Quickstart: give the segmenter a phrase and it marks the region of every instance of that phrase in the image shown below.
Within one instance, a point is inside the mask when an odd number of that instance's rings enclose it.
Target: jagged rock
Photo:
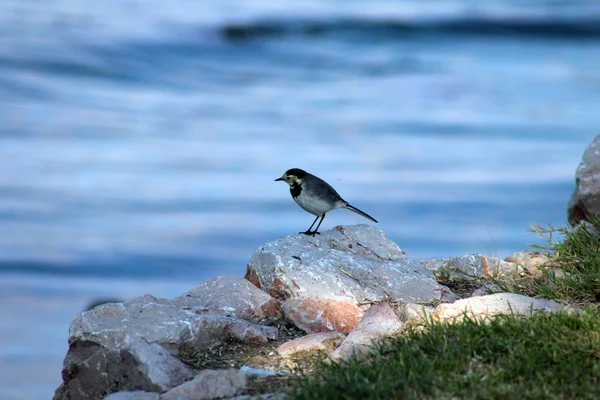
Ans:
[[[176,357],[201,352],[210,347],[231,340],[255,343],[263,343],[277,337],[277,328],[254,324],[242,319],[220,315],[198,314],[182,307],[176,302],[147,295],[128,302],[104,304],[78,315],[71,324],[69,336],[70,347],[64,362],[63,373],[63,384],[57,389],[54,399],[95,399],[112,392],[122,390],[134,390],[161,391],[180,383],[190,376],[174,360],[166,361],[169,354]],[[143,366],[132,371],[132,365],[137,363]],[[164,380],[164,376],[172,376],[170,381]],[[177,378],[177,371],[182,372],[181,378]],[[161,365],[152,365],[160,360]],[[139,339],[150,345],[145,346]]]
[[[236,369],[225,369],[223,370],[204,370],[194,377],[194,379],[172,389],[162,395],[160,400],[178,400],[182,398],[190,400],[204,400],[222,398],[235,396],[248,386],[248,378],[246,374]]]
[[[166,348],[172,355],[177,356],[182,347],[193,348],[200,351],[205,347],[230,339],[246,342],[266,342],[277,337],[276,328],[254,324],[239,318],[208,314],[199,314],[182,307],[176,302],[147,295],[124,303],[105,304],[87,312],[78,315],[71,324],[69,341],[93,341],[108,347],[116,348],[133,337],[142,337],[150,343],[156,343]]]
[[[375,340],[394,335],[402,328],[403,324],[388,303],[382,302],[370,307],[361,320],[337,349],[330,354],[332,359],[347,359],[353,356],[359,357],[368,354]]]
[[[310,334],[284,343],[277,348],[277,351],[280,356],[286,357],[294,355],[301,352],[314,351],[322,350],[323,351],[330,351],[339,346],[346,337],[343,333],[337,332],[321,332],[319,333]]]
[[[125,391],[113,393],[103,398],[103,400],[160,400],[160,395],[157,393],[142,391]]]
[[[278,301],[243,278],[221,276],[205,281],[192,290],[174,299],[175,302],[194,311],[203,313],[229,315],[249,320],[254,320],[274,318],[281,316],[281,308]]]
[[[509,273],[519,273],[523,271],[523,268],[516,264],[499,259],[499,258],[477,254],[440,259],[428,260],[424,261],[424,265],[436,275],[440,279],[468,279],[485,278],[491,276],[497,276]]]
[[[300,328],[310,333],[329,330],[350,332],[362,317],[365,308],[361,303],[377,301],[387,298],[394,300],[415,301],[452,300],[456,298],[448,288],[437,283],[432,273],[419,261],[407,258],[401,249],[376,227],[361,225],[344,227],[340,226],[314,237],[300,234],[291,235],[263,245],[250,259],[246,276],[248,280],[274,297],[286,301],[282,308],[286,317]]]
[[[578,310],[571,307],[563,305],[552,300],[533,298],[522,295],[511,293],[497,293],[491,295],[467,298],[456,301],[453,303],[443,303],[437,306],[432,314],[435,319],[449,321],[460,320],[466,316],[478,319],[488,319],[499,314],[508,314],[526,316],[530,316],[535,313],[541,311],[549,313],[560,311],[566,311],[573,312]]]
[[[121,347],[121,354],[122,366],[126,373],[129,381],[128,385],[131,387],[142,387],[150,391],[159,392],[165,391],[182,383],[190,379],[194,376],[193,372],[182,362],[173,356],[165,349],[161,346],[155,343],[149,343],[141,338],[132,338],[130,342],[126,345]]]
[[[588,221],[591,216],[600,217],[600,135],[595,137],[592,143],[588,146],[576,171],[576,188],[569,201],[567,210],[569,223],[574,226],[581,221]]]

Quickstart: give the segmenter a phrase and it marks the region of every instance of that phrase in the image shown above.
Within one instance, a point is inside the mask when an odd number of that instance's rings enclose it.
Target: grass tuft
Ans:
[[[315,374],[299,376],[290,395],[292,399],[555,399],[600,399],[600,320],[598,312],[590,309],[580,316],[573,314],[538,315],[525,319],[514,316],[500,316],[487,323],[470,319],[451,325],[432,322],[424,331],[410,330],[401,337],[382,343],[368,362],[355,360],[339,364],[320,363]]]
[[[549,262],[541,268],[541,277],[534,279],[524,279],[511,282],[499,282],[503,289],[527,295],[565,301],[582,305],[597,303],[600,299],[600,225],[600,218],[594,218],[589,223],[581,224],[575,228],[564,227],[560,228],[555,228],[549,225],[545,227],[537,225],[531,229],[534,233],[544,238],[549,243],[545,246],[533,246],[537,249],[547,251],[550,256]]]

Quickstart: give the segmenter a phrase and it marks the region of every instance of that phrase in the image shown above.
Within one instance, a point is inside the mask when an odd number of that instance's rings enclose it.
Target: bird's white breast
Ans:
[[[302,190],[299,196],[295,197],[294,199],[298,205],[308,212],[316,216],[321,216],[325,213],[333,209],[341,207],[336,200],[335,205],[323,200],[316,196],[311,196],[306,194],[306,190]]]

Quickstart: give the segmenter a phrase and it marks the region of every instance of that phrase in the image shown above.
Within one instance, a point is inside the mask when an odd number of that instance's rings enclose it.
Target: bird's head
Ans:
[[[275,181],[284,181],[290,185],[291,186],[296,185],[294,184],[299,184],[303,181],[302,180],[307,173],[306,172],[302,170],[297,168],[287,170],[280,178],[275,179]]]

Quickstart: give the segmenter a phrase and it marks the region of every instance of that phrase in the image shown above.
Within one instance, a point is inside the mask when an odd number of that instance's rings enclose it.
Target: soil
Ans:
[[[198,370],[207,369],[240,368],[244,366],[279,372],[281,375],[258,378],[250,382],[245,394],[254,395],[264,393],[272,393],[290,386],[295,374],[308,374],[312,373],[316,364],[325,358],[326,354],[322,352],[312,352],[290,357],[281,357],[277,352],[277,348],[282,344],[307,334],[282,320],[272,320],[270,321],[262,321],[263,324],[277,327],[279,331],[278,340],[255,344],[249,343],[241,343],[235,340],[231,340],[206,349],[203,353],[193,350],[180,349],[180,359]]]

